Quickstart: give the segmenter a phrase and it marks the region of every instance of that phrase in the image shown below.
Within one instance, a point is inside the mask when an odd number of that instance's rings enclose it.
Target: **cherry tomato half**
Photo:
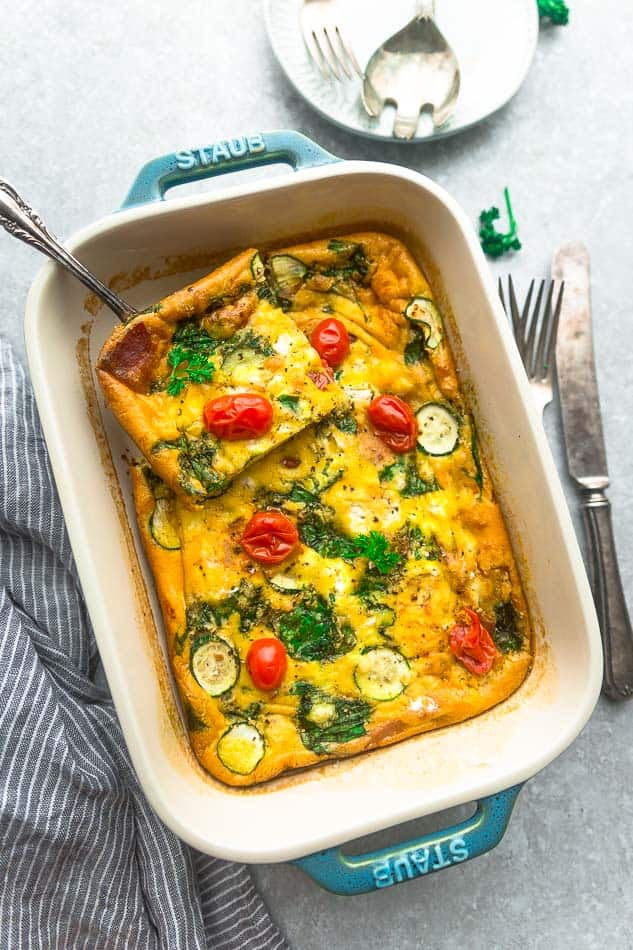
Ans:
[[[252,517],[245,529],[241,539],[241,546],[252,559],[264,564],[276,564],[282,562],[293,551],[299,540],[297,528],[293,522],[280,512],[275,510],[259,511]]]
[[[252,393],[240,393],[218,397],[207,403],[204,408],[204,422],[208,430],[217,437],[229,441],[243,440],[259,436],[269,431],[272,421],[273,409],[269,400],[262,396]]]
[[[467,625],[456,625],[450,632],[450,646],[451,650],[458,660],[472,673],[479,676],[485,675],[491,668],[498,651],[488,631],[481,623],[479,616],[473,611],[468,608],[464,608],[471,622]]]
[[[342,322],[334,318],[327,318],[319,323],[314,329],[310,337],[311,344],[317,351],[321,357],[329,366],[336,367],[344,360],[350,350],[350,340],[347,330]]]
[[[381,395],[373,400],[368,407],[368,416],[379,438],[390,448],[395,452],[401,454],[411,450],[415,447],[418,430],[416,419],[409,405],[397,396],[393,395]]]
[[[268,691],[276,689],[280,686],[287,669],[287,656],[285,647],[277,638],[260,638],[253,642],[247,654],[246,661],[249,673],[255,686],[262,691]]]

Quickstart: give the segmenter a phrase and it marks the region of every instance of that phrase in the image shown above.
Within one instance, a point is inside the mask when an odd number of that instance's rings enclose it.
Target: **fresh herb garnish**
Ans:
[[[400,554],[391,548],[386,537],[378,531],[372,531],[367,535],[348,536],[338,531],[322,512],[310,509],[299,522],[299,533],[302,541],[326,558],[342,558],[348,561],[353,561],[359,557],[367,558],[371,566],[382,574],[387,574],[398,566],[402,559]]]
[[[292,610],[281,615],[278,620],[279,637],[292,657],[302,660],[325,660],[349,651],[355,643],[355,638],[351,627],[346,624],[339,626],[331,604],[312,587],[308,587],[302,593],[296,605]]]
[[[495,224],[500,218],[500,210],[496,207],[482,211],[479,218],[480,224],[479,238],[482,248],[487,255],[493,258],[497,258],[513,250],[517,251],[521,249],[521,243],[518,237],[518,230],[511,203],[508,189],[506,186],[504,193],[509,225],[508,233],[501,233],[496,230]]]
[[[537,0],[540,16],[544,18],[549,18],[555,25],[567,25],[569,21],[569,8],[564,0]]]
[[[303,745],[317,754],[326,754],[333,744],[344,743],[365,735],[366,731],[365,727],[372,711],[371,705],[363,700],[328,694],[318,689],[311,684],[303,681],[297,681],[290,691],[300,697],[298,712],[299,731]],[[312,718],[314,707],[318,707],[322,716]]]
[[[215,367],[206,354],[177,344],[170,349],[167,359],[171,372],[167,382],[167,393],[171,396],[177,397],[189,383],[198,384],[210,382],[213,378]]]
[[[287,394],[283,394],[277,397],[278,402],[285,408],[297,416],[300,400],[299,396]]]
[[[519,651],[523,643],[523,636],[518,626],[519,617],[512,601],[497,604],[494,608],[495,616],[495,626],[492,636],[497,647],[503,652]]]

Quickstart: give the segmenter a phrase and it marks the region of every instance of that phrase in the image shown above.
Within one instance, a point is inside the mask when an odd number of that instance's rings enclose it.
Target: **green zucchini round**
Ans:
[[[179,534],[173,518],[172,500],[168,498],[160,497],[155,500],[155,506],[149,521],[149,526],[151,535],[156,544],[167,550],[179,550],[181,546]]]
[[[457,417],[448,409],[439,403],[429,402],[420,408],[416,414],[418,426],[417,444],[422,451],[429,455],[438,457],[451,454],[457,446],[459,438],[459,423]]]
[[[246,722],[238,722],[231,726],[219,739],[216,750],[218,757],[225,767],[235,774],[247,775],[253,772],[265,754],[265,740],[260,731],[254,726]]]
[[[199,686],[212,696],[219,696],[229,691],[236,684],[240,670],[240,662],[238,654],[232,645],[226,640],[215,635],[209,635],[198,638],[192,645],[190,657],[190,667],[192,674]]]
[[[432,300],[421,296],[411,299],[405,310],[405,315],[411,322],[421,326],[424,332],[424,340],[425,348],[429,350],[436,349],[441,341],[443,334],[443,326],[441,317],[436,305]]]
[[[409,683],[411,676],[409,664],[402,654],[395,650],[383,647],[375,647],[362,654],[354,671],[354,678],[356,685],[363,696],[369,699],[380,702],[392,700],[401,694]]]

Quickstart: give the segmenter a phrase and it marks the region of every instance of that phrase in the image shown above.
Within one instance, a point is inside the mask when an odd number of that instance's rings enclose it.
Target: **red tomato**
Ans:
[[[333,367],[339,366],[349,352],[350,344],[349,334],[343,323],[335,318],[329,318],[320,322],[314,329],[310,337],[310,341],[323,360]]]
[[[393,395],[381,395],[373,400],[368,407],[368,416],[379,438],[390,448],[395,452],[401,454],[411,450],[415,447],[418,430],[416,419],[409,405],[397,396]]]
[[[299,540],[297,528],[293,522],[280,512],[275,510],[257,512],[251,519],[246,527],[241,539],[241,546],[251,558],[263,564],[276,564],[282,562],[293,551]]]
[[[271,402],[264,397],[253,393],[241,393],[218,397],[208,402],[204,408],[204,421],[207,428],[211,433],[219,438],[230,441],[248,439],[262,435],[270,429],[273,412]]]
[[[450,635],[450,649],[456,657],[469,671],[478,676],[482,676],[489,672],[498,651],[487,629],[482,626],[479,616],[473,611],[468,608],[464,608],[470,619],[471,623],[465,626],[459,625],[452,628]]]
[[[320,390],[325,390],[333,380],[333,375],[330,368],[325,363],[322,371],[312,371],[307,373],[308,376]]]
[[[276,689],[280,686],[287,669],[287,657],[284,645],[277,638],[260,638],[253,642],[247,654],[246,661],[249,673],[255,686],[262,691],[268,691]]]

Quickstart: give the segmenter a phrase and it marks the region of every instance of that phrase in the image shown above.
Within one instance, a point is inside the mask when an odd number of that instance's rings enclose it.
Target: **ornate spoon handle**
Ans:
[[[0,225],[11,235],[34,247],[63,266],[95,294],[124,322],[138,312],[111,290],[89,271],[60,244],[47,230],[39,217],[24,201],[12,186],[4,180],[0,178]]]

